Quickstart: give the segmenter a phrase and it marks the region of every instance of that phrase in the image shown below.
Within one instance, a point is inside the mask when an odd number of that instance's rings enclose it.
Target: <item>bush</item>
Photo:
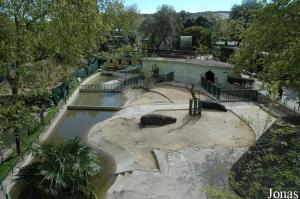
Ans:
[[[299,158],[300,142],[299,128],[286,123],[281,122],[274,125],[265,133],[261,137],[254,146],[250,148],[234,166],[230,175],[229,180],[231,187],[244,198],[266,198],[269,194],[269,189],[271,188],[277,191],[299,191],[300,183],[300,171]]]
[[[253,86],[253,85],[255,81],[254,79],[250,78],[236,77],[232,76],[228,76],[227,81],[232,84],[235,84],[246,87],[250,87]]]

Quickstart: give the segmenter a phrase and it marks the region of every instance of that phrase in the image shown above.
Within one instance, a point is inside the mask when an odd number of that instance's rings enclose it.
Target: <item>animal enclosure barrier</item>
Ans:
[[[202,104],[200,100],[201,99],[190,99],[189,104],[189,115],[192,116],[199,116],[199,117],[201,116],[201,112]]]
[[[208,80],[207,79],[207,78],[201,76],[201,87],[202,87],[209,93],[215,97],[219,100],[220,99],[221,89],[221,88],[212,82]]]

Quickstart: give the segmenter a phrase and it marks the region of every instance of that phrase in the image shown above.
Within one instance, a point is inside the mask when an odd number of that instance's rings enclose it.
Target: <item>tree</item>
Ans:
[[[299,79],[300,71],[300,56],[299,58],[300,50],[300,30],[299,23],[300,1],[285,0],[283,1],[275,1],[267,4],[262,8],[255,12],[255,17],[253,17],[245,34],[244,43],[243,47],[234,55],[232,61],[240,70],[244,69],[250,71],[254,70],[258,71],[261,79],[266,82],[295,87],[300,91],[300,83]]]
[[[203,46],[209,49],[211,48],[211,32],[209,29],[199,26],[194,26],[187,28],[183,30],[183,34],[187,36],[192,36],[193,38],[193,46],[197,48],[198,47]]]
[[[210,28],[212,33],[212,40],[218,41],[221,40],[228,40],[230,39],[230,35],[229,20],[227,19],[225,19],[217,15],[211,14],[208,17],[208,19],[211,23],[212,24]]]
[[[101,168],[97,160],[95,153],[87,146],[81,143],[78,138],[76,138],[63,144],[54,145],[48,144],[38,146],[32,151],[36,158],[36,160],[30,164],[20,169],[16,181],[25,183],[24,188],[21,194],[21,198],[90,198],[97,198],[97,197],[91,182],[92,178],[100,172]]]
[[[102,41],[99,37],[104,37],[100,32],[107,29],[102,20],[102,15],[99,11],[100,6],[103,10],[112,0],[105,1],[101,0],[74,1],[66,0],[59,1],[47,0],[28,1],[20,0],[6,0],[0,2],[0,31],[1,35],[0,52],[0,74],[6,77],[14,95],[19,94],[20,85],[23,75],[27,70],[26,64],[31,63],[37,60],[54,57],[61,62],[75,64],[83,56],[89,56],[97,50],[97,44]]]
[[[177,16],[179,24],[179,29],[182,30],[183,30],[194,25],[195,21],[191,16],[190,13],[187,12],[183,10],[181,11],[178,13],[177,12]]]
[[[241,41],[243,38],[243,32],[247,29],[252,17],[256,10],[258,10],[263,7],[264,3],[262,1],[256,0],[243,0],[241,4],[240,5],[236,4],[231,8],[230,15],[230,24],[229,22],[231,32],[230,33],[232,39],[236,41]]]
[[[162,5],[153,16],[149,16],[149,17],[145,19],[140,28],[146,37],[149,37],[151,45],[152,43],[154,47],[158,48],[162,46],[164,47],[162,48],[172,48],[172,43],[171,46],[167,43],[167,38],[170,38],[173,42],[174,43],[178,34],[180,25],[178,24],[176,10],[175,12],[174,8],[168,5]]]
[[[195,26],[200,26],[205,28],[209,28],[213,25],[212,24],[207,18],[200,16],[195,20],[194,25]]]
[[[137,31],[139,26],[141,22],[141,17],[135,4],[131,6],[125,7],[121,14],[121,26],[122,34],[128,39],[130,44],[134,44],[136,42],[137,36]]]

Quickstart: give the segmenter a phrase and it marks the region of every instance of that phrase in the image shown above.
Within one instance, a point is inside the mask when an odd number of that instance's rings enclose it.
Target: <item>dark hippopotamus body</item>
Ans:
[[[207,101],[202,101],[202,108],[205,109],[213,109],[223,111],[223,112],[227,112],[227,110],[225,106],[221,104],[215,102]]]
[[[143,127],[149,125],[162,126],[164,125],[176,123],[177,119],[169,116],[168,116],[157,114],[145,114],[147,115],[143,115],[140,120],[140,126]]]

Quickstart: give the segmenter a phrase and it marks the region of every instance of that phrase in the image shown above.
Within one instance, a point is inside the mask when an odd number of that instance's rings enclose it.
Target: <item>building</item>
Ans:
[[[223,87],[227,84],[227,76],[232,67],[232,65],[223,62],[207,60],[191,59],[162,58],[143,58],[142,61],[142,67],[143,71],[149,71],[154,67],[158,67],[161,74],[166,74],[174,71],[174,80],[187,83],[194,83],[196,84],[200,82],[201,76],[205,77],[209,80]]]

